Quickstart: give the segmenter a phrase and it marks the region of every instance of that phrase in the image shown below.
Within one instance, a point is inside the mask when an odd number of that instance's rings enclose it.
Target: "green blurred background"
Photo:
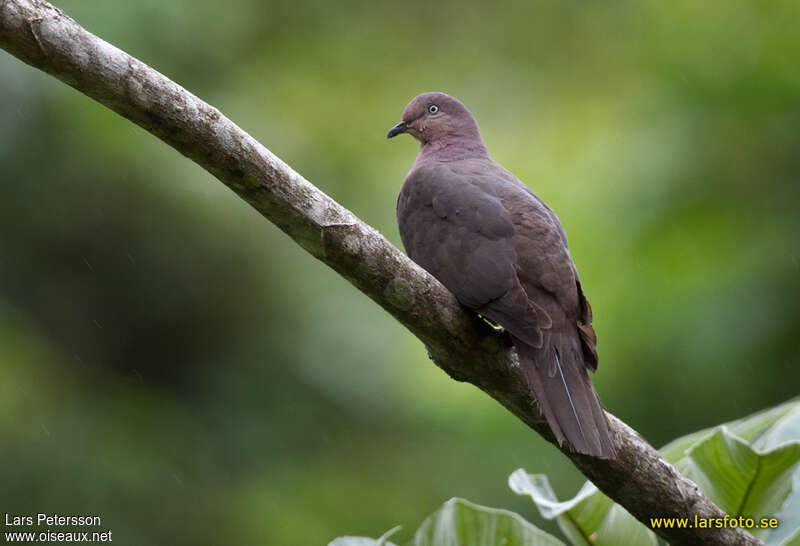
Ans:
[[[541,524],[533,507],[507,490],[506,477],[517,467],[549,474],[560,496],[572,495],[583,479],[562,456],[476,388],[451,381],[427,359],[422,345],[376,305],[306,253],[204,171],[148,134],[63,84],[0,52],[0,512],[98,513],[122,544],[322,544],[342,533],[376,536],[400,522],[400,541],[451,495],[514,510]],[[399,244],[394,215],[395,197],[417,150],[412,138],[384,139],[407,102],[420,91],[442,90],[461,98],[477,117],[491,153],[552,205],[563,221],[596,318],[601,364],[595,383],[607,407],[658,446],[677,436],[785,401],[799,391],[798,324],[800,320],[800,68],[800,5],[796,2],[533,2],[529,3],[329,2],[64,0],[56,2],[86,28],[156,68],[218,108],[327,193]]]

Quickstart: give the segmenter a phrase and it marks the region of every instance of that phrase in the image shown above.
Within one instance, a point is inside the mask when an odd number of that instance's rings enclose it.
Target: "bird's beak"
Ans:
[[[407,128],[407,124],[405,121],[401,121],[390,130],[387,135],[387,138],[392,138],[402,133],[406,132]]]

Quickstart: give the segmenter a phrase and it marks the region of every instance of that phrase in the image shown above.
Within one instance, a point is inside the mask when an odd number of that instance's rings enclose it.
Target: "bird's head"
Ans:
[[[389,131],[387,138],[391,138],[402,133],[408,133],[423,144],[436,143],[440,141],[480,139],[477,123],[467,108],[458,100],[444,93],[438,92],[428,92],[416,96],[405,108],[402,115],[402,121],[396,125]]]

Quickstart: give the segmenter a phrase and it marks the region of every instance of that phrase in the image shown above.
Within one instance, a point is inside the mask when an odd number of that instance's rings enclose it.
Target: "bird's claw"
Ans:
[[[501,335],[505,333],[505,329],[500,325],[480,314],[478,314],[479,319],[480,318],[493,329],[496,334]]]

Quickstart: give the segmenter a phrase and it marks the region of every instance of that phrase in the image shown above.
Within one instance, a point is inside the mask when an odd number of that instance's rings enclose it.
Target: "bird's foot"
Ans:
[[[497,334],[501,335],[505,333],[505,329],[500,325],[480,314],[478,314],[479,319],[480,318],[494,330]]]

